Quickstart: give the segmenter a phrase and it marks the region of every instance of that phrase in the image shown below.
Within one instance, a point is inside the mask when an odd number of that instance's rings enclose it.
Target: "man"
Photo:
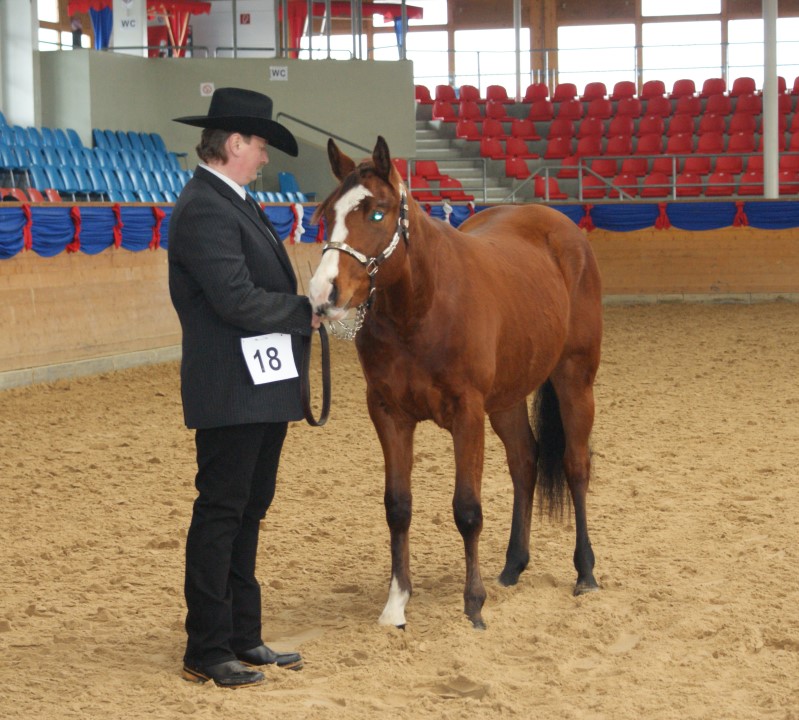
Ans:
[[[256,666],[271,665],[298,670],[303,664],[299,653],[276,653],[262,642],[260,586],[254,575],[260,522],[274,497],[279,458],[289,422],[303,418],[298,375],[303,340],[320,322],[306,297],[297,295],[296,277],[276,230],[242,187],[256,179],[259,169],[268,162],[267,146],[297,156],[297,141],[287,129],[272,119],[272,99],[259,93],[237,88],[221,88],[214,92],[207,115],[176,118],[178,122],[204,128],[197,150],[201,163],[179,197],[170,220],[168,259],[170,294],[182,326],[181,392],[186,426],[196,429],[197,491],[186,546],[185,586],[187,643],[182,677],[195,682],[214,681],[218,686],[234,688],[259,684],[265,676]]]

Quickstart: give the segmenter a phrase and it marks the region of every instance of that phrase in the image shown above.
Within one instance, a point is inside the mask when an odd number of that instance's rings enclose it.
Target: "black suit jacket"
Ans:
[[[189,428],[206,428],[257,422],[297,421],[303,417],[298,378],[255,386],[242,355],[240,338],[274,332],[292,333],[292,344],[298,371],[302,356],[302,336],[311,334],[311,305],[306,297],[296,295],[297,280],[284,246],[266,216],[240,198],[233,189],[200,166],[179,196],[170,220],[168,254],[170,295],[182,326],[181,390],[185,422]]]

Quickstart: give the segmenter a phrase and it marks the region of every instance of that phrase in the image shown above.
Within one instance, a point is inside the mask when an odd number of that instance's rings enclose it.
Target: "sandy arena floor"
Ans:
[[[602,592],[573,598],[573,526],[534,521],[531,565],[516,588],[502,588],[493,580],[502,568],[510,521],[512,491],[497,438],[488,430],[481,563],[489,594],[484,613],[488,631],[475,631],[462,613],[463,550],[451,516],[453,469],[450,437],[428,423],[417,434],[411,550],[414,591],[405,632],[377,626],[389,580],[388,536],[382,509],[382,457],[365,409],[364,386],[352,344],[333,341],[333,415],[325,429],[293,424],[284,454],[276,501],[264,524],[260,562],[268,643],[279,649],[300,648],[307,661],[302,673],[269,671],[267,685],[236,692],[186,683],[178,676],[183,646],[182,555],[193,496],[193,435],[182,426],[176,364],[0,392],[0,488],[3,500],[0,544],[0,717],[11,719],[159,720],[163,718],[240,719],[504,718],[638,720],[642,718],[799,719],[799,475],[799,305],[608,307],[604,353],[597,386],[598,413],[593,439],[595,474],[589,499],[589,522]]]

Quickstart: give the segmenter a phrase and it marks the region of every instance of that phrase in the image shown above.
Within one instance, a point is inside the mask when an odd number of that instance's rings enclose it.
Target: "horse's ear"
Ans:
[[[340,182],[355,169],[355,163],[351,158],[341,152],[332,138],[329,138],[327,147],[330,164],[334,175]]]
[[[390,153],[386,140],[382,136],[378,136],[376,145],[373,151],[373,161],[376,174],[385,181],[389,183],[389,178],[392,168]]]

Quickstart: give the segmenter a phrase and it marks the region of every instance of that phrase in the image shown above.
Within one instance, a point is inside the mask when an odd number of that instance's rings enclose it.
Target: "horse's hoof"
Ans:
[[[512,570],[503,570],[498,579],[500,584],[507,587],[516,585],[518,582],[520,576],[520,572]]]
[[[592,581],[588,581],[578,582],[575,586],[573,593],[574,597],[598,591],[600,588],[596,581],[592,579]]]
[[[474,629],[479,630],[486,630],[487,628],[486,623],[481,619],[477,619],[479,620],[474,620],[472,621]]]

